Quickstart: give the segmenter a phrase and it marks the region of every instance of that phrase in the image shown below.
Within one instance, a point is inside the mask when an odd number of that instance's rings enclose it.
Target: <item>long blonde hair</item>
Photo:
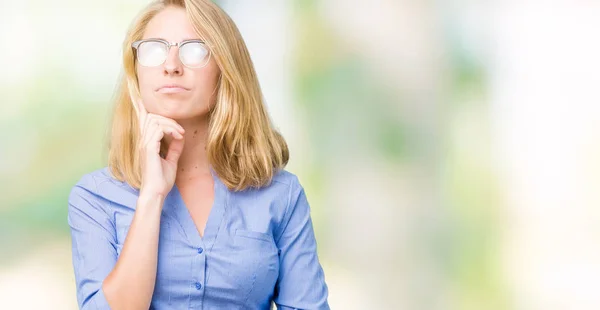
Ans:
[[[206,150],[209,163],[218,176],[228,188],[237,191],[252,187],[258,188],[269,184],[274,175],[288,163],[289,151],[285,140],[274,128],[264,105],[261,91],[255,71],[246,46],[239,31],[229,16],[220,8],[209,0],[164,0],[153,2],[144,9],[132,24],[123,43],[123,58],[124,70],[117,88],[110,136],[108,165],[113,176],[135,188],[139,189],[141,185],[141,172],[137,151],[138,138],[140,134],[137,115],[131,100],[131,94],[139,94],[138,80],[135,67],[135,56],[131,46],[132,42],[141,39],[146,26],[155,15],[167,6],[172,5],[184,8],[197,33],[206,41],[221,71],[221,75],[217,86],[216,103],[210,114],[209,130]]]

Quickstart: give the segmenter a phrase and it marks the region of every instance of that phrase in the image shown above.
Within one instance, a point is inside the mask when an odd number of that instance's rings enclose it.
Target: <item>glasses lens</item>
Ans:
[[[205,66],[208,62],[209,56],[209,51],[205,44],[198,42],[187,42],[181,46],[179,52],[182,63],[187,66],[197,68]]]
[[[147,41],[140,44],[137,50],[137,58],[141,65],[146,66],[157,66],[163,63],[166,58],[168,53],[167,46],[163,42],[153,41]]]

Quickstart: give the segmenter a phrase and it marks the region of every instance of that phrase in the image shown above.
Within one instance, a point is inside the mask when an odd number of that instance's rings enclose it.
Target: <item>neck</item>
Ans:
[[[209,117],[203,117],[202,118],[181,120],[176,121],[184,128],[185,132],[184,137],[185,141],[183,150],[178,162],[178,169],[176,177],[176,183],[185,183],[188,181],[199,177],[210,176],[210,165],[207,157],[206,146],[208,134]]]

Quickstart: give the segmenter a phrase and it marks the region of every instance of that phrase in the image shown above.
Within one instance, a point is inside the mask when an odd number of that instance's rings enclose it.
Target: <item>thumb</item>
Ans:
[[[178,160],[182,153],[184,145],[184,140],[183,138],[181,139],[174,139],[170,142],[165,160],[172,163],[176,165],[178,162]]]

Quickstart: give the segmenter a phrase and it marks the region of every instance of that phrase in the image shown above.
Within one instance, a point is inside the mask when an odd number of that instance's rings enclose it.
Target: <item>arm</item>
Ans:
[[[289,206],[284,219],[283,230],[276,242],[280,252],[280,274],[276,285],[274,301],[278,309],[282,310],[295,309],[330,309],[327,301],[328,289],[325,282],[323,270],[319,262],[317,254],[317,247],[310,215],[310,207],[303,188],[296,180],[292,185]]]
[[[73,262],[76,283],[78,304],[81,309],[148,309],[151,301],[156,275],[158,236],[160,225],[160,216],[163,200],[146,198],[142,195],[138,200],[135,214],[121,253],[117,260],[115,227],[110,212],[105,209],[109,203],[88,189],[95,188],[94,179],[86,178],[72,189],[69,198],[68,222],[71,229]]]

